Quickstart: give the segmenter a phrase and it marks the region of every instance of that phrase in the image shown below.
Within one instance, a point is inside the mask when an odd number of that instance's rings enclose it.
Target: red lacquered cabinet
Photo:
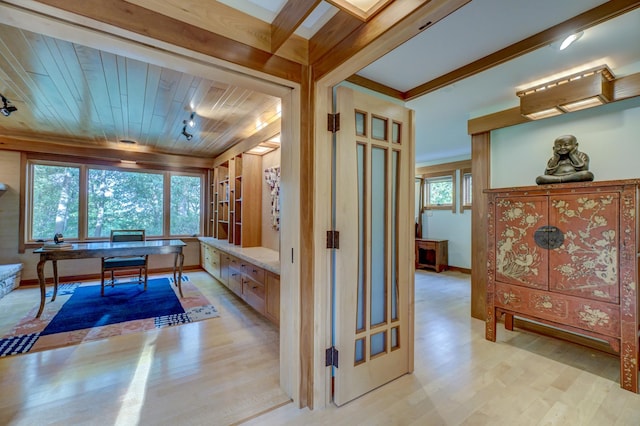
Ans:
[[[505,324],[511,327],[513,316],[537,321],[567,331],[606,341],[621,355],[621,387],[638,393],[638,365],[637,224],[638,180],[620,180],[496,189],[488,190],[488,265],[486,339],[496,341],[496,321],[502,314],[506,314]]]

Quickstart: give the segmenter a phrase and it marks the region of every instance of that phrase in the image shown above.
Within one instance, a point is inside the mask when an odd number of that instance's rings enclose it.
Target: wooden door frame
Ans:
[[[296,401],[300,401],[301,334],[300,329],[300,273],[302,260],[309,262],[300,251],[303,231],[300,218],[301,181],[305,180],[301,168],[301,106],[304,89],[299,84],[178,47],[163,43],[151,49],[148,38],[125,32],[108,32],[99,25],[93,28],[74,22],[70,15],[59,10],[43,8],[41,13],[13,8],[0,4],[4,20],[21,23],[20,27],[26,30],[106,51],[119,51],[137,59],[206,78],[225,81],[278,97],[282,100],[281,139],[281,163],[282,167],[281,184],[283,191],[281,198],[281,284],[280,353],[280,385],[286,394]],[[210,167],[214,166],[215,161],[212,157]]]

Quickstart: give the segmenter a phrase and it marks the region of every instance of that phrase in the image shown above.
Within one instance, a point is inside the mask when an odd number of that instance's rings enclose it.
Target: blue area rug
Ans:
[[[100,286],[92,286],[78,287],[53,319],[40,334],[41,336],[81,329],[91,328],[129,321],[155,317],[181,314],[185,312],[168,279],[162,278],[148,280],[148,288],[145,292],[143,285],[123,285],[105,288],[105,296],[100,296]]]
[[[184,297],[180,298],[172,277],[149,279],[147,291],[143,291],[143,286],[134,283],[112,287],[105,287],[105,297],[100,296],[100,285],[82,285],[78,283],[65,284],[59,287],[56,302],[51,302],[52,291],[47,293],[47,302],[40,318],[34,318],[39,306],[36,301],[32,310],[14,326],[10,332],[0,338],[0,357],[41,351],[121,335],[149,331],[154,329],[200,321],[220,316],[217,310],[190,280],[187,275],[183,275],[182,286]]]

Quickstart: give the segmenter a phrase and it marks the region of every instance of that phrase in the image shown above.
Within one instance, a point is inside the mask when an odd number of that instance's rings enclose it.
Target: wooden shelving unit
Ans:
[[[229,166],[227,162],[225,165],[218,166],[216,169],[217,180],[216,181],[216,193],[215,197],[217,207],[214,214],[215,226],[215,236],[219,239],[227,239],[229,234],[229,198],[230,194],[229,187]]]
[[[213,175],[212,211],[211,215],[212,227],[212,236],[218,239],[225,240],[232,244],[247,247],[261,246],[262,182],[262,156],[244,153],[239,155],[215,168]]]

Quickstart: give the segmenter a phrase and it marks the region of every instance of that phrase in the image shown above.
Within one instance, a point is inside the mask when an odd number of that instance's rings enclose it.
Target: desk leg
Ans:
[[[44,265],[47,260],[41,259],[37,265],[37,272],[40,288],[40,296],[41,294],[40,306],[36,316],[36,319],[40,317],[43,311],[45,303],[45,299],[46,287],[44,273]]]
[[[55,301],[57,295],[58,287],[58,273],[57,262],[56,260],[52,260],[53,271],[54,277],[54,287],[53,296],[51,300],[51,301]]]
[[[180,297],[184,297],[183,295],[182,288],[181,283],[182,285],[182,272],[184,260],[184,255],[181,251],[176,253],[176,256],[174,262],[174,282],[176,282],[179,290]],[[176,275],[176,268],[177,270],[177,278]]]

